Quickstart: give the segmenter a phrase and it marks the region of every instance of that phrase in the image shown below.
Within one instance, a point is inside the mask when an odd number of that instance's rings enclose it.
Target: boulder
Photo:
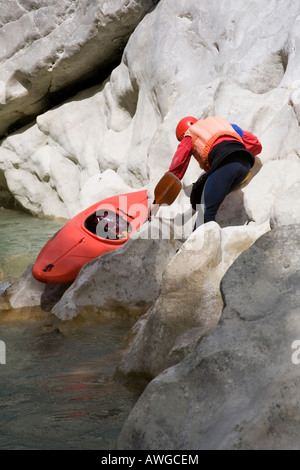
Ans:
[[[249,219],[257,223],[261,223],[270,219],[273,209],[277,204],[282,195],[292,187],[300,184],[300,159],[293,161],[272,161],[264,164],[248,186],[244,190],[244,207]],[[295,212],[295,205],[297,205],[297,196],[295,201],[292,203],[292,207],[288,202],[285,210],[287,212]]]
[[[274,229],[257,240],[252,247],[239,256],[224,276],[221,286],[225,305],[219,324],[200,344],[196,349],[177,365],[167,369],[150,382],[133,409],[120,434],[117,449],[126,450],[298,450],[300,426],[298,416],[300,403],[298,389],[300,382],[299,350],[300,338],[299,304],[300,294],[300,225],[289,225]]]
[[[229,267],[242,252],[246,250],[263,234],[269,230],[269,224],[221,228],[217,223],[211,222],[201,226],[189,236],[187,240],[167,266],[164,273],[159,297],[151,309],[133,328],[130,346],[118,366],[117,375],[124,380],[128,381],[132,379],[147,380],[151,379],[168,367],[180,361],[196,347],[201,341],[218,323],[223,307],[223,302],[220,290],[220,281]]]
[[[174,239],[161,239],[158,235],[153,237],[153,231],[148,234],[149,224],[147,223],[138,230],[124,246],[119,249],[101,256],[83,266],[78,276],[72,285],[51,311],[62,320],[70,320],[78,315],[89,316],[95,313],[100,317],[126,316],[136,319],[147,311],[155,301],[159,294],[163,270],[180,247],[181,241]]]
[[[271,228],[273,228],[285,225],[296,224],[300,224],[300,180],[292,185],[285,191],[277,197],[272,208],[270,222]]]
[[[32,261],[22,275],[14,282],[10,284],[5,283],[4,288],[1,292],[0,297],[0,313],[1,313],[11,310],[15,310],[21,313],[29,314],[33,311],[46,312],[50,312],[52,308],[59,300],[65,291],[71,284],[55,284],[47,285],[35,279],[32,274],[32,268],[34,263]]]
[[[46,109],[55,100],[62,100],[63,93],[72,93],[80,83],[97,77],[98,83],[105,71],[119,61],[129,37],[141,20],[157,2],[157,0],[143,0],[138,2],[131,0],[108,1],[98,0],[89,1],[85,0],[76,1],[63,0],[56,2],[49,0],[20,1],[10,0],[4,3],[0,15],[0,41],[2,45],[0,80],[0,137],[12,127],[32,119]],[[71,86],[72,90],[67,91]]]
[[[125,245],[119,249],[101,256],[83,266],[75,281],[67,284],[45,284],[36,280],[32,274],[33,261],[27,268],[23,274],[9,286],[5,285],[5,291],[0,298],[0,311],[17,310],[23,309],[29,311],[36,308],[46,312],[52,312],[61,320],[70,320],[79,315],[90,318],[95,314],[97,318],[127,316],[135,320],[148,310],[158,296],[164,268],[180,247],[182,243],[179,239],[162,239],[159,233],[163,226],[150,228],[147,222],[142,228],[137,231]]]

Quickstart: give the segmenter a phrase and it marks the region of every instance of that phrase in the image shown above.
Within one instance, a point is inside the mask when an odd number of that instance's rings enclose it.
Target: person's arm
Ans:
[[[181,180],[183,177],[188,167],[191,158],[192,142],[192,138],[189,136],[185,136],[182,140],[178,146],[175,154],[174,155],[168,171],[176,176]]]
[[[255,156],[261,153],[262,149],[262,146],[257,137],[251,133],[243,130],[238,126],[235,124],[231,124],[233,128],[240,136],[241,137],[246,148],[248,150]]]
[[[169,169],[164,176],[168,173],[172,173],[174,175],[180,180],[182,179],[188,167],[189,162],[190,162],[192,146],[192,138],[188,136],[183,138],[179,144],[171,162]],[[154,199],[148,210],[148,220],[150,221],[152,216],[157,212],[159,206]],[[165,179],[163,177],[158,183],[156,187]]]

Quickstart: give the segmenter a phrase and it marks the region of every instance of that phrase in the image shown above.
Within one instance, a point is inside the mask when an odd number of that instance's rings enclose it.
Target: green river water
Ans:
[[[82,449],[103,450],[115,450],[117,437],[130,411],[138,398],[138,392],[127,388],[115,380],[114,374],[125,344],[126,337],[133,323],[126,319],[113,319],[90,323],[82,322],[75,325],[60,325],[59,320],[52,321],[54,316],[45,312],[45,318],[18,313],[0,313],[0,340],[5,346],[5,363],[0,363],[0,450],[78,450]],[[64,224],[60,221],[39,219],[18,211],[0,208],[0,291],[20,276],[31,261],[33,261],[46,241]]]

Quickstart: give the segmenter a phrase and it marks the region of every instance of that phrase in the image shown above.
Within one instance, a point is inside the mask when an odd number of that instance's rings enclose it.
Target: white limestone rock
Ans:
[[[276,199],[280,197],[282,193],[286,191],[295,184],[300,184],[300,160],[293,161],[272,161],[264,164],[260,170],[244,190],[244,206],[249,219],[259,224],[270,219],[274,204],[276,204]],[[290,210],[286,207],[287,212]]]
[[[132,140],[128,139],[127,128],[123,131],[109,129],[106,114],[106,99],[102,86],[83,91],[74,100],[70,100],[60,107],[51,110],[37,118],[37,123],[20,133],[15,133],[3,141],[0,150],[0,164],[7,187],[21,206],[35,215],[54,217],[70,218],[93,203],[95,194],[99,194],[101,199],[125,192],[129,192],[145,187],[147,180],[146,155],[152,132],[151,125],[148,133],[144,134],[139,157],[137,159],[137,150],[131,149]],[[141,115],[137,117],[136,133],[143,136]],[[97,188],[94,183],[98,176]],[[110,86],[106,83],[104,90]]]
[[[168,239],[164,240],[160,238],[159,230],[155,228],[149,232],[151,223],[146,222],[131,238],[124,246],[117,250],[107,253],[83,266],[77,278],[58,303],[53,307],[52,311],[60,320],[70,320],[79,315],[88,317],[94,313],[100,317],[111,317],[123,315],[137,319],[150,308],[158,296],[163,272],[167,264],[181,246],[181,241],[174,239]],[[152,235],[156,232],[156,236]]]
[[[300,224],[300,180],[291,186],[276,199],[272,208],[271,214],[270,223],[272,229],[278,227],[285,225]]]
[[[83,209],[99,201],[101,201],[107,198],[107,194],[113,196],[121,194],[130,193],[134,191],[130,186],[126,185],[120,177],[113,170],[107,169],[102,173],[91,176],[86,182],[82,188],[80,194],[79,207]]]
[[[53,2],[52,0],[35,0],[30,2],[23,0],[10,0],[2,3],[0,15],[0,41],[1,45],[0,58],[1,67],[0,72],[0,136],[4,134],[10,126],[21,120],[40,113],[47,107],[52,94],[62,89],[100,74],[101,70],[120,59],[128,38],[140,21],[157,2],[156,0],[94,0],[90,1],[82,0]]]
[[[137,402],[123,428],[118,440],[117,450],[187,450],[299,450],[299,389],[300,379],[299,356],[300,323],[299,318],[300,237],[299,224],[278,227],[264,235],[248,250],[242,254],[230,268],[222,280],[222,291],[226,304],[219,324],[201,343],[198,347],[179,364],[165,370],[150,382]]]
[[[67,284],[45,284],[36,280],[32,274],[33,263],[30,264],[20,278],[11,284],[0,299],[0,310],[38,308],[45,311],[54,313],[56,317],[63,321],[70,320],[79,315],[90,318],[95,314],[97,318],[127,316],[136,319],[146,312],[155,301],[159,294],[163,270],[182,245],[182,241],[177,239],[162,239],[161,235],[164,222],[162,221],[159,226],[146,222],[131,238],[124,246],[119,249],[101,256],[83,266],[75,281]]]
[[[216,326],[222,312],[223,304],[220,288],[220,282],[225,273],[238,256],[249,248],[258,238],[269,230],[269,223],[259,225],[253,224],[246,226],[221,228],[217,223],[211,222],[200,227],[190,236],[167,266],[163,276],[160,294],[155,304],[147,314],[139,320],[133,331],[134,339],[129,349],[123,357],[118,369],[118,374],[124,378],[136,377],[149,380],[168,367],[180,361],[197,346],[203,337]]]
[[[258,160],[259,165],[278,160],[299,161],[300,130],[298,126],[300,86],[297,73],[299,69],[295,47],[299,33],[298,25],[299,5],[290,0],[285,4],[277,0],[263,8],[258,0],[251,3],[244,1],[228,5],[221,16],[224,7],[222,2],[211,2],[204,6],[194,0],[184,4],[178,0],[163,0],[142,20],[128,41],[120,64],[104,84],[81,93],[66,103],[38,117],[37,124],[4,140],[0,148],[0,181],[23,206],[34,214],[69,217],[78,212],[78,201],[83,200],[88,204],[87,198],[79,195],[91,177],[110,169],[116,173],[122,189],[126,185],[135,190],[148,185],[150,198],[156,184],[163,172],[167,170],[177,145],[174,130],[179,119],[186,114],[193,114],[198,117],[219,114],[257,135],[263,144],[263,151]],[[231,196],[224,205],[220,217],[222,226],[229,220],[231,225],[245,223],[247,218],[241,204],[243,198]],[[190,166],[183,180],[183,190],[178,200],[182,205],[189,203],[188,196],[191,184],[202,172],[194,161]],[[105,194],[106,180],[102,180],[101,192]],[[251,208],[250,220],[257,220]],[[259,191],[263,191],[264,184],[260,184]]]
[[[20,316],[24,314],[28,316],[32,312],[37,312],[41,313],[46,312],[50,312],[52,308],[59,300],[65,291],[71,284],[53,284],[49,285],[38,281],[33,277],[32,272],[33,263],[32,261],[22,275],[13,283],[6,287],[5,291],[1,292],[0,301],[0,316],[3,311],[14,310],[19,312]]]

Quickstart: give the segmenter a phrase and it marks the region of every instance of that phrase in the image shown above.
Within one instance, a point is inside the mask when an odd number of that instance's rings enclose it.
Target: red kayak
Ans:
[[[148,211],[147,190],[137,191],[119,196],[114,196],[97,203],[80,213],[65,224],[44,246],[36,259],[32,272],[34,277],[40,282],[52,284],[66,283],[74,281],[83,265],[107,252],[113,251],[123,246],[130,237],[146,220]]]

